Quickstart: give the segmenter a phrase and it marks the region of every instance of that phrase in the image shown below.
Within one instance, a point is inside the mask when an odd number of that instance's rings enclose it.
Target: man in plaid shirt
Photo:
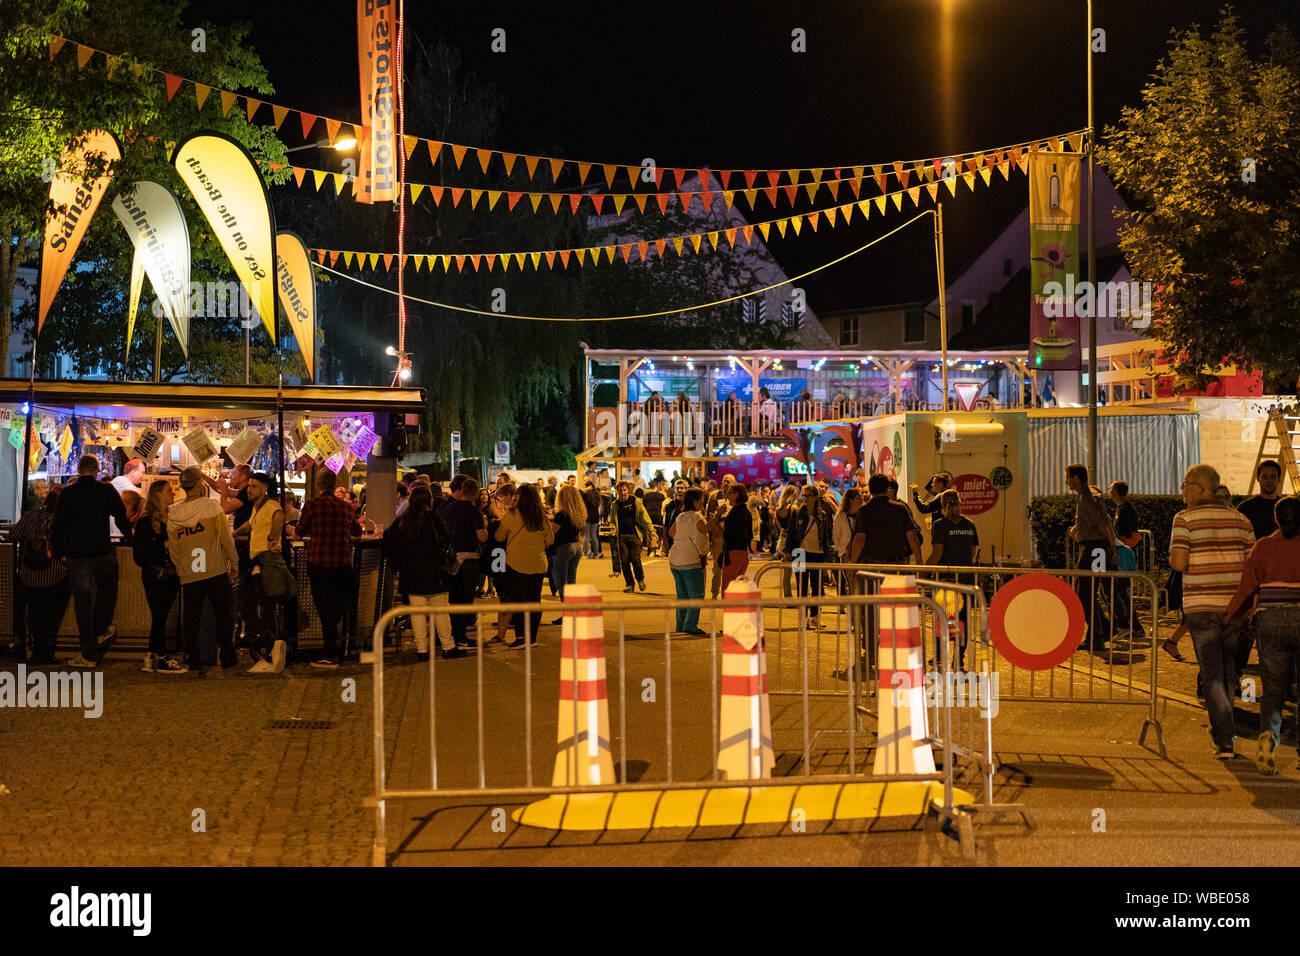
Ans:
[[[327,468],[321,468],[316,479],[317,496],[306,501],[295,530],[295,536],[307,540],[305,552],[312,597],[321,621],[324,645],[323,657],[311,663],[314,667],[335,668],[339,666],[338,626],[354,590],[352,539],[361,536],[362,530],[352,504],[333,495],[338,477]]]

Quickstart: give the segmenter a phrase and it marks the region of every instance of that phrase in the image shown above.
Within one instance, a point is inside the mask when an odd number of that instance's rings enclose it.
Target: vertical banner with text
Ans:
[[[37,330],[38,336],[55,296],[94,214],[112,178],[112,169],[103,168],[96,176],[91,166],[96,163],[112,164],[121,159],[121,148],[112,133],[97,130],[86,133],[84,140],[79,147],[65,151],[50,187],[50,198],[56,208],[54,215],[46,222],[40,269],[40,285]]]
[[[1064,283],[1066,275],[1079,275],[1079,233],[1081,206],[1081,154],[1042,151],[1030,156],[1029,167],[1031,250],[1031,346],[1029,360],[1032,367],[1061,370],[1077,370],[1082,367],[1078,317],[1048,318],[1043,307],[1048,298],[1044,288],[1048,282]]]
[[[172,162],[210,224],[270,335],[272,342],[276,342],[274,217],[263,181],[254,161],[241,144],[220,132],[200,132],[178,143]]]
[[[357,0],[357,35],[360,82],[360,102],[364,135],[358,135],[360,160],[358,176],[354,186],[354,197],[361,202],[396,201],[397,168],[396,105],[396,52],[394,48],[396,32],[391,0]]]
[[[316,301],[315,279],[305,244],[299,236],[289,231],[282,231],[276,236],[277,256],[277,284],[280,300],[284,307],[307,369],[308,378],[314,382],[314,360]]]
[[[164,185],[150,180],[142,180],[135,183],[132,189],[117,195],[112,204],[113,209],[135,246],[136,261],[142,264],[184,353],[188,360],[189,288],[191,269],[191,254],[189,233],[179,201]],[[133,301],[138,302],[138,290],[133,289]],[[135,310],[130,314],[133,325]]]

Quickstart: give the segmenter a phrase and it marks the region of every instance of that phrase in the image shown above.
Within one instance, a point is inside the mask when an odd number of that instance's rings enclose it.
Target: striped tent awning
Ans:
[[[1126,480],[1131,494],[1178,494],[1184,472],[1200,459],[1199,416],[1195,413],[1172,412],[1167,414],[1103,415],[1098,418],[1098,474],[1090,477],[1090,482],[1104,490],[1115,480]],[[1028,421],[1028,439],[1030,463],[1029,494],[1034,496],[1066,493],[1064,474],[1066,466],[1075,462],[1086,463],[1088,458],[1088,421],[1086,415],[1051,417],[1031,417]]]

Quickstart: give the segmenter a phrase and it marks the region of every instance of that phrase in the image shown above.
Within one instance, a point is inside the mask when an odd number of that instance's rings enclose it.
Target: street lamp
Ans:
[[[388,346],[385,351],[386,355],[398,358],[397,367],[390,387],[395,387],[399,380],[404,382],[410,380],[412,373],[412,369],[410,353],[397,349],[392,346]]]
[[[332,148],[339,152],[347,152],[355,148],[357,142],[355,138],[350,136],[339,137],[332,145],[328,139],[320,139],[315,142],[287,149],[286,153],[309,149],[319,149]]]
[[[1095,136],[1093,110],[1093,68],[1092,53],[1093,7],[1092,0],[1087,0],[1087,31],[1086,42],[1087,64],[1087,134],[1089,207],[1087,232],[1088,254],[1087,278],[1092,295],[1092,301],[1089,308],[1088,416],[1089,472],[1094,482],[1098,482],[1097,359],[1097,338],[1095,272],[1096,247],[1095,238]]]

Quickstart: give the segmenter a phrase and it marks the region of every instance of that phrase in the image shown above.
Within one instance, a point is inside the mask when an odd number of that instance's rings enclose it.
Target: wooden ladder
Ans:
[[[1269,412],[1264,434],[1261,440],[1260,447],[1247,492],[1247,496],[1253,493],[1258,469],[1261,463],[1268,459],[1276,459],[1290,480],[1293,493],[1300,493],[1300,466],[1297,462],[1297,453],[1300,449],[1300,417],[1285,415],[1281,409],[1274,409]],[[1269,451],[1268,446],[1270,441],[1276,441],[1279,447],[1274,451]]]

